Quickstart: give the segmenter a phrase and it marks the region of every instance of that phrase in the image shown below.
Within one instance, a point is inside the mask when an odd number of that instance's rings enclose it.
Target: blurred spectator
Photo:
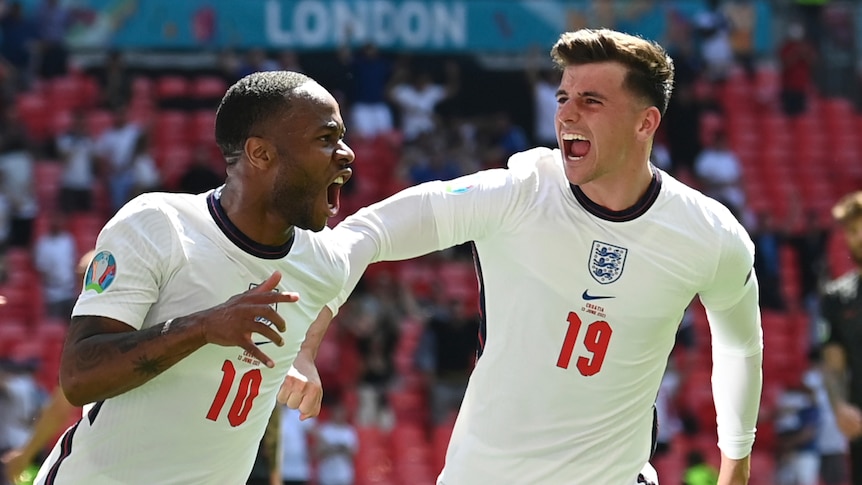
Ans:
[[[13,210],[12,205],[11,198],[7,195],[5,187],[5,173],[0,169],[0,262],[6,249],[11,231],[11,223]],[[0,264],[0,285],[4,280],[4,273],[2,269],[2,264]]]
[[[806,32],[811,45],[816,52],[820,51],[823,38],[823,13],[830,0],[794,0],[797,13],[797,17],[801,20],[804,31]]]
[[[690,172],[698,155],[702,149],[700,137],[701,116],[704,111],[696,96],[694,84],[680,84],[670,99],[667,111],[662,123],[672,163],[673,173]]]
[[[317,459],[317,485],[353,485],[355,475],[354,458],[359,446],[359,441],[355,428],[348,422],[346,409],[340,401],[332,406],[330,418],[326,421],[319,425],[316,435],[316,442],[315,455]]]
[[[0,456],[4,455],[7,451],[19,448],[27,441],[31,432],[31,425],[41,407],[45,397],[35,378],[38,363],[29,359],[14,359],[4,358],[0,363]],[[4,463],[0,460],[0,483],[4,483],[6,475]]]
[[[797,204],[791,204],[791,219],[788,223],[789,228],[786,242],[794,249],[799,269],[801,296],[804,301],[816,298],[820,287],[828,276],[828,264],[826,259],[830,230],[823,223],[816,209],[811,208],[804,210]]]
[[[704,64],[706,77],[713,82],[722,82],[727,79],[734,64],[734,55],[730,40],[730,27],[727,19],[721,11],[713,5],[696,16],[695,23],[700,41],[700,53]],[[711,4],[719,3],[712,0]]]
[[[718,480],[718,471],[711,465],[707,463],[701,451],[693,449],[686,454],[686,462],[687,466],[683,478],[683,485],[716,485]]]
[[[0,42],[0,55],[13,70],[10,74],[13,78],[13,82],[18,90],[25,90],[29,87],[32,74],[32,56],[33,44],[37,36],[36,25],[24,15],[21,2],[17,1],[10,2],[0,1],[0,32],[2,32],[2,42]]]
[[[817,349],[809,353],[809,366],[803,376],[803,383],[813,392],[820,419],[818,424],[816,440],[818,453],[820,458],[819,475],[823,485],[845,485],[848,476],[847,457],[848,442],[846,438],[841,432],[836,423],[834,412],[830,403],[820,362],[820,353]]]
[[[357,384],[359,403],[356,420],[359,425],[377,425],[387,429],[394,424],[392,412],[388,405],[387,396],[396,376],[394,357],[395,351],[400,334],[400,324],[406,317],[419,315],[409,289],[399,285],[388,272],[381,272],[372,277],[363,278],[360,283],[367,286],[367,291],[363,291],[351,297],[357,304],[357,311],[351,327],[361,359],[359,380]]]
[[[217,75],[223,79],[228,86],[232,85],[240,79],[241,60],[235,52],[231,50],[224,50],[219,53],[217,63]]]
[[[268,53],[263,48],[251,48],[246,54],[244,59],[239,68],[238,77],[241,78],[252,73],[257,72],[274,71],[280,69],[279,65],[269,57]]]
[[[34,265],[39,272],[45,305],[46,315],[55,318],[62,318],[68,321],[71,317],[71,311],[75,303],[77,290],[75,272],[78,261],[74,238],[66,227],[66,220],[58,211],[49,216],[49,225],[46,233],[37,239],[34,249]]]
[[[677,394],[681,386],[681,377],[673,359],[669,359],[665,372],[662,378],[655,403],[657,420],[659,424],[656,435],[656,447],[654,455],[657,458],[669,452],[674,439],[683,429],[682,421],[677,412],[676,403]]]
[[[428,133],[420,138],[417,144],[404,149],[402,160],[407,170],[407,176],[411,184],[416,184],[436,180],[450,180],[461,175],[462,173],[456,159],[452,155],[452,151],[447,146],[441,134],[435,133]]]
[[[776,480],[778,485],[818,485],[819,455],[817,448],[817,435],[819,424],[819,413],[813,392],[802,384],[782,392],[778,399],[775,426],[778,448]]]
[[[67,132],[60,134],[55,143],[57,152],[64,166],[60,184],[59,201],[60,210],[67,213],[88,212],[92,209],[92,193],[95,182],[96,162],[96,144],[87,131],[83,112],[77,111],[72,114],[72,122]]]
[[[421,135],[432,132],[437,128],[437,114],[435,110],[440,103],[456,94],[459,88],[459,67],[452,61],[446,63],[446,84],[435,83],[430,72],[422,68],[414,70],[406,64],[399,69],[393,77],[388,95],[390,99],[399,110],[400,130],[406,142],[414,141]]]
[[[504,110],[500,110],[486,118],[487,122],[488,140],[490,144],[485,153],[486,160],[484,168],[490,168],[505,167],[509,158],[516,153],[529,149],[529,141],[526,131],[512,119],[512,115]]]
[[[436,425],[448,422],[457,414],[463,400],[467,384],[475,362],[479,324],[479,317],[476,311],[471,309],[465,302],[457,299],[451,299],[446,295],[445,282],[441,282],[436,289],[440,303],[433,309],[431,315],[425,323],[423,333],[415,357],[417,367],[424,373],[429,392],[432,423]]]
[[[537,64],[544,58],[539,51],[533,50],[527,61],[526,76],[532,92],[533,124],[533,137],[536,145],[557,148],[556,130],[555,123],[557,105],[556,92],[559,87],[560,72],[550,66],[542,68]]]
[[[202,193],[219,186],[224,182],[224,177],[214,170],[210,159],[212,155],[207,145],[202,144],[197,146],[193,154],[192,161],[188,168],[180,177],[178,185],[179,191],[187,193],[197,194]]]
[[[113,125],[101,135],[97,142],[97,152],[100,162],[100,170],[106,177],[110,193],[111,207],[112,211],[116,211],[128,200],[135,186],[135,176],[133,168],[133,164],[135,149],[142,132],[141,127],[129,119],[127,107],[119,107],[113,111]]]
[[[122,51],[113,50],[108,53],[102,66],[95,71],[94,75],[99,87],[99,105],[104,108],[112,110],[129,105],[132,100],[132,87],[133,81],[131,73],[125,62]]]
[[[784,231],[776,225],[773,215],[767,211],[763,211],[757,214],[755,226],[749,230],[755,249],[754,267],[759,281],[760,303],[763,308],[781,311],[786,310],[786,304],[782,295],[780,249],[784,241]]]
[[[807,102],[810,91],[814,89],[813,80],[813,71],[817,56],[817,52],[805,37],[805,30],[801,24],[793,23],[788,26],[786,38],[779,47],[779,58],[781,73],[781,104],[784,113],[789,116],[795,116],[805,113],[807,109]]]
[[[823,371],[838,426],[850,442],[851,481],[854,485],[862,483],[862,342],[859,331],[862,326],[862,281],[862,191],[856,191],[842,197],[832,210],[834,221],[840,225],[854,268],[825,286],[821,300],[821,314],[827,328],[827,338],[823,348]]]
[[[742,214],[745,208],[745,194],[741,185],[742,171],[742,166],[739,159],[730,147],[725,133],[721,131],[716,133],[708,144],[695,159],[694,172],[705,194],[728,205],[733,213]]]
[[[281,408],[281,485],[308,485],[312,478],[312,462],[309,447],[317,422],[315,418],[300,420],[300,411],[280,404]]]
[[[150,139],[149,135],[145,132],[141,132],[138,136],[133,150],[132,157],[133,187],[129,198],[148,192],[159,190],[162,188],[161,181],[161,175],[154,159],[151,154]]]
[[[355,53],[351,51],[348,45],[344,45],[339,51],[339,59],[349,72],[351,83],[347,96],[351,131],[363,138],[372,138],[378,135],[391,132],[393,128],[393,117],[389,106],[386,101],[386,93],[393,71],[391,62],[381,54],[378,48],[374,43],[368,42],[363,45],[359,51]],[[348,43],[350,35],[346,35]]]
[[[32,143],[16,108],[8,106],[3,113],[4,117],[0,121],[0,171],[4,172],[4,187],[0,190],[4,191],[9,198],[12,209],[12,215],[8,240],[9,246],[28,248],[32,244],[33,224],[38,212],[38,206],[34,191],[33,169],[34,159],[31,149]]]
[[[257,455],[248,479],[247,478],[246,485],[271,485],[280,483],[280,454],[279,450],[281,438],[281,406],[277,405],[274,408],[266,427],[262,438],[259,443]]]
[[[68,52],[65,39],[73,20],[72,11],[58,0],[44,0],[36,12],[36,21],[39,31],[39,56],[40,62],[39,75],[45,79],[64,76],[68,71]]]
[[[756,73],[754,43],[754,30],[756,22],[756,8],[753,0],[731,0],[724,2],[721,9],[730,26],[730,43],[735,59],[744,69],[749,80],[754,80]]]
[[[284,70],[305,73],[305,71],[299,60],[299,58],[295,51],[287,49],[280,51],[275,62],[279,70]]]

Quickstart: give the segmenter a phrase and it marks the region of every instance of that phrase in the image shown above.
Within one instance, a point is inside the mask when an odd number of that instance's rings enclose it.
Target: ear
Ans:
[[[246,157],[252,166],[261,170],[267,170],[275,159],[275,147],[269,142],[261,137],[251,136],[246,139],[244,149]]]
[[[637,129],[637,136],[639,140],[645,142],[652,139],[659,126],[662,117],[658,108],[654,106],[650,106],[642,112],[642,117],[641,122]]]

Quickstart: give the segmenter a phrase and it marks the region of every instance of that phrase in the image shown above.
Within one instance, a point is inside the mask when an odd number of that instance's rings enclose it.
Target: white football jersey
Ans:
[[[276,394],[304,339],[306,331],[323,306],[341,290],[347,279],[346,256],[324,243],[323,233],[296,229],[292,243],[277,247],[260,245],[247,238],[227,218],[217,199],[218,190],[201,195],[147,193],[129,203],[105,226],[97,240],[96,251],[73,314],[107,316],[140,329],[216,306],[262,282],[278,269],[282,274],[278,290],[299,292],[299,302],[276,304],[287,325],[282,348],[257,334],[260,348],[277,363],[272,370],[240,348],[207,344],[142,386],[90,406],[81,420],[62,436],[39,471],[36,483],[61,485],[168,484],[235,485],[245,483],[255,459],[258,445],[276,401]]]
[[[743,228],[725,207],[654,168],[655,179],[642,199],[629,210],[614,213],[593,203],[565,179],[559,150],[535,149],[511,157],[508,169],[489,170],[447,182],[434,182],[410,188],[343,221],[332,233],[351,249],[351,280],[332,307],[343,303],[367,262],[404,259],[471,240],[475,243],[484,317],[480,333],[481,351],[454,428],[439,483],[444,485],[503,484],[577,484],[630,485],[650,456],[653,425],[653,405],[683,311],[697,294],[710,312],[716,363],[734,362],[735,380],[718,379],[727,396],[718,404],[720,441],[730,455],[746,456],[752,444],[760,389],[760,359],[762,347],[753,263],[753,245]]]

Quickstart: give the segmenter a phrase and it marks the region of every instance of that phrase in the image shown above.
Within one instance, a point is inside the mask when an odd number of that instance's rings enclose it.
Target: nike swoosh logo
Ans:
[[[582,295],[582,298],[587,301],[594,300],[604,299],[615,298],[615,296],[596,296],[590,295],[588,294],[588,290],[585,290]]]

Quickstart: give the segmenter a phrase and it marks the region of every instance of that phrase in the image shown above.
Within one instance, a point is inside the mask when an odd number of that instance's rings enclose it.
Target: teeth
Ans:
[[[587,138],[579,134],[575,134],[565,133],[566,134],[562,134],[562,139],[568,141],[580,140],[587,141]]]
[[[345,180],[344,181],[344,176],[338,176],[334,181],[335,184],[340,184],[338,185],[344,184]]]

